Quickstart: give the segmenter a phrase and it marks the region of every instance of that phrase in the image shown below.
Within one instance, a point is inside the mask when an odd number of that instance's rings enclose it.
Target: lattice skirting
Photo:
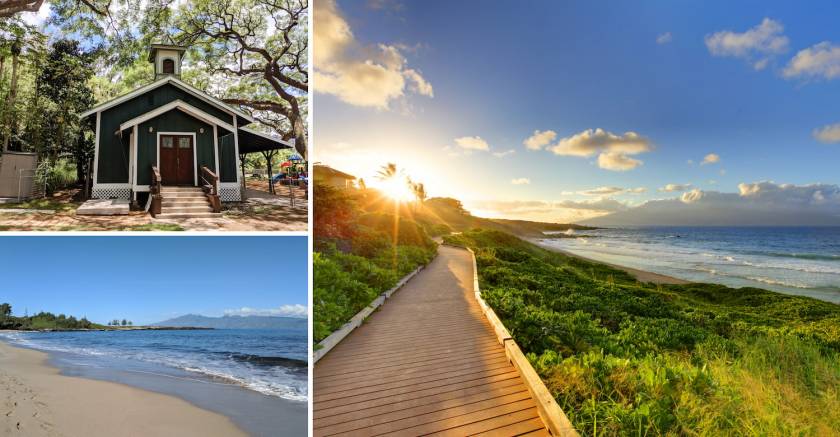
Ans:
[[[92,191],[92,198],[99,199],[119,199],[130,200],[131,194],[131,184],[94,184]]]
[[[220,198],[222,202],[228,202],[241,201],[241,196],[240,185],[237,183],[220,183],[219,190]]]

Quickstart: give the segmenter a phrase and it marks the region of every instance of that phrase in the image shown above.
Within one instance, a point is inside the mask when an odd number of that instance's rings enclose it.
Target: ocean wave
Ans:
[[[799,265],[781,264],[783,265],[764,263],[758,263],[747,261],[741,261],[741,265],[762,269],[774,269],[796,271],[806,273],[812,273],[836,275],[840,275],[840,269],[830,267],[821,265]]]
[[[834,261],[840,262],[840,255],[826,254],[798,253],[774,252],[752,251],[749,254],[780,258],[789,258],[809,260]]]
[[[815,287],[806,284],[797,283],[775,279],[768,278],[747,276],[746,279],[770,285],[776,285],[796,288],[803,289],[811,289]]]
[[[275,378],[244,377],[222,369],[191,365],[177,366],[182,370],[203,375],[217,379],[255,391],[266,395],[279,397],[290,400],[297,401],[307,401],[306,388],[306,381],[301,381],[300,386],[296,386],[286,383],[278,383]]]
[[[301,369],[308,370],[308,365],[307,361],[283,357],[264,356],[236,353],[221,353],[227,355],[234,360],[258,366],[276,366],[287,367],[294,370],[299,370]]]

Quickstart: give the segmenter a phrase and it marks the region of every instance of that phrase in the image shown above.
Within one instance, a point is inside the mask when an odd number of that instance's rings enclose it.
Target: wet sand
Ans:
[[[665,275],[641,270],[628,267],[605,262],[585,257],[563,250],[543,242],[539,239],[525,239],[528,241],[542,248],[569,256],[574,257],[592,262],[606,265],[626,272],[635,277],[638,281],[657,284],[687,284],[691,282],[681,279]]]
[[[115,383],[60,375],[58,369],[47,365],[48,355],[42,352],[10,346],[0,341],[0,435],[9,436],[142,436],[243,436],[247,435],[227,417],[195,406],[181,399]]]

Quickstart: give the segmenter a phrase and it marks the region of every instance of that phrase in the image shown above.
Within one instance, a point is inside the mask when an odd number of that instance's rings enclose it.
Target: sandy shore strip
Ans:
[[[609,266],[626,272],[635,277],[638,281],[642,282],[660,284],[687,284],[692,282],[669,276],[641,270],[628,267],[605,262],[585,257],[560,249],[542,241],[541,239],[529,238],[526,241],[548,250],[584,260]]]
[[[0,434],[6,436],[93,436],[243,436],[248,435],[226,417],[197,407],[181,399],[114,383],[60,375],[58,370],[45,364],[49,355],[42,352],[14,347],[0,341]]]

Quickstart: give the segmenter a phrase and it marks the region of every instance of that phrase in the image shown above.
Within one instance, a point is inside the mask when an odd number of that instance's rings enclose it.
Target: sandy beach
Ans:
[[[248,435],[226,417],[197,407],[181,399],[114,383],[60,375],[58,369],[47,365],[47,353],[10,346],[0,341],[0,388],[2,408],[0,412],[0,434],[7,436],[190,436],[241,436]]]
[[[551,251],[597,263],[607,265],[626,272],[633,276],[640,282],[648,282],[658,284],[687,284],[691,282],[685,280],[669,276],[641,270],[628,267],[600,261],[577,255],[573,253],[559,249],[549,244],[545,243],[540,239],[533,238],[525,239],[538,246]]]

